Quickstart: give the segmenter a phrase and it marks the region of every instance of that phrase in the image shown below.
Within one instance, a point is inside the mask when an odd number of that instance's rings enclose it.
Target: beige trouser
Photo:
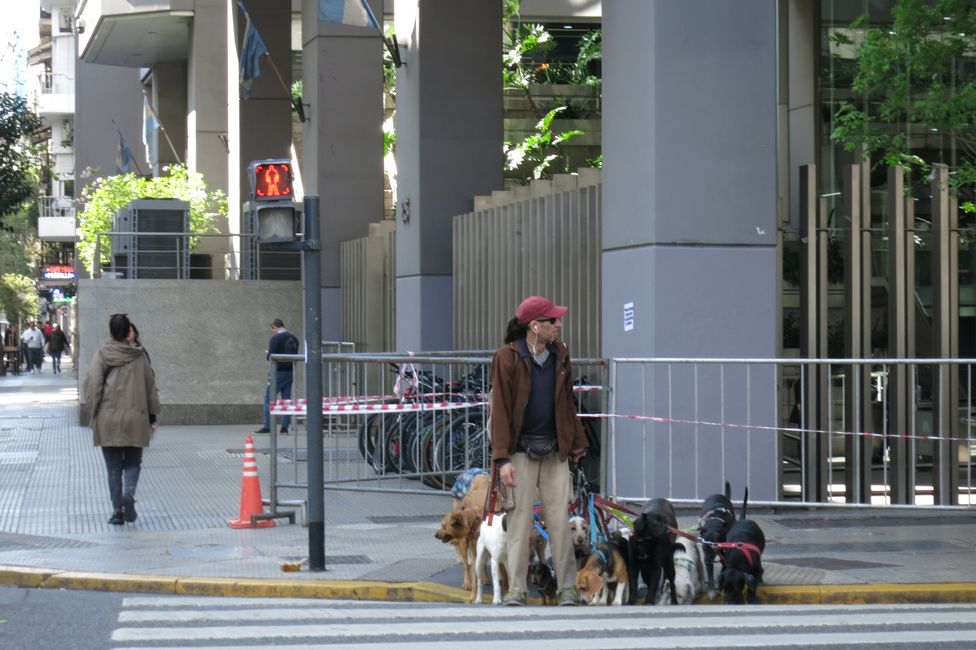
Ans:
[[[575,559],[568,523],[568,507],[571,497],[571,483],[568,462],[559,460],[557,453],[541,461],[531,459],[524,453],[516,453],[510,458],[515,470],[514,508],[508,515],[508,563],[510,592],[527,592],[527,575],[529,563],[529,534],[533,525],[532,506],[539,496],[543,505],[543,516],[550,539],[550,545],[559,590],[575,587],[576,571]]]

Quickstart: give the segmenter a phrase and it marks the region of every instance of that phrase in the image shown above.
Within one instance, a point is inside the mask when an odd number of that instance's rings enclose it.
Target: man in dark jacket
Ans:
[[[575,586],[576,566],[569,530],[567,508],[572,494],[568,460],[577,461],[587,452],[588,441],[572,400],[572,370],[568,349],[558,336],[566,309],[540,296],[531,296],[522,301],[508,326],[504,345],[495,352],[491,368],[491,431],[492,454],[503,487],[514,494],[514,507],[508,518],[508,564],[510,590],[502,602],[507,605],[525,605],[529,550],[529,532],[533,522],[533,502],[541,496],[550,539],[559,592],[557,598],[559,605],[572,605],[578,602]]]
[[[298,339],[286,329],[282,319],[275,319],[272,323],[271,327],[273,334],[270,339],[266,353],[266,359],[270,360],[271,354],[298,354]],[[280,362],[273,364],[276,368],[275,380],[276,388],[276,397],[279,393],[282,399],[290,399],[293,380],[293,362]],[[271,367],[265,389],[263,408],[263,426],[255,432],[259,434],[270,433],[270,420],[271,382],[270,377]],[[291,417],[286,415],[282,420],[281,433],[287,433]]]

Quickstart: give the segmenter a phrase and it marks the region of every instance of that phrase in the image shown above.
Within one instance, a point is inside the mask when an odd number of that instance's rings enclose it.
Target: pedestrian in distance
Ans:
[[[36,327],[36,323],[29,322],[28,327],[22,335],[22,340],[26,346],[29,366],[28,369],[33,373],[40,373],[43,356],[44,337],[42,332]]]
[[[510,589],[503,599],[504,605],[522,605],[526,603],[529,556],[529,534],[533,524],[533,504],[540,496],[551,543],[557,583],[557,604],[576,605],[580,601],[575,586],[577,569],[569,527],[567,510],[572,494],[569,461],[577,462],[585,455],[588,444],[583,426],[577,415],[572,393],[572,368],[568,347],[558,338],[566,309],[540,296],[528,296],[517,308],[515,317],[508,322],[504,345],[495,352],[491,367],[491,410],[490,431],[493,457],[502,486],[514,499],[508,518],[508,561]]]
[[[61,373],[61,357],[64,351],[70,347],[66,336],[59,324],[55,324],[52,329],[47,345],[52,361],[52,371],[55,373]]]
[[[254,432],[258,434],[265,434],[270,433],[270,400],[280,394],[282,399],[291,399],[293,379],[293,363],[289,361],[281,361],[275,364],[269,364],[268,375],[265,388],[263,406],[263,426]],[[281,319],[274,319],[271,325],[272,334],[266,352],[266,359],[270,360],[271,354],[297,354],[299,350],[299,342],[296,336],[289,332]],[[287,434],[291,416],[286,415],[283,419],[280,433]],[[275,367],[275,378],[276,392],[275,396],[271,396],[271,369]]]
[[[85,380],[84,392],[91,415],[91,426],[95,446],[101,447],[105,461],[113,513],[108,523],[116,526],[136,521],[135,494],[140,474],[143,451],[148,446],[159,425],[157,418],[161,411],[155,379],[148,357],[142,348],[129,344],[130,322],[126,314],[113,314],[109,322],[110,339],[95,352]]]

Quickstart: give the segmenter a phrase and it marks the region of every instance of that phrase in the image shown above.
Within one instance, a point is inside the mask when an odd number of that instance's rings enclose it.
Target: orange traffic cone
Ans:
[[[236,529],[258,527],[274,527],[276,523],[275,519],[266,519],[258,520],[252,525],[251,515],[264,513],[258,474],[256,457],[254,449],[252,436],[248,435],[245,441],[245,451],[244,456],[240,514],[238,519],[229,521],[229,526]]]

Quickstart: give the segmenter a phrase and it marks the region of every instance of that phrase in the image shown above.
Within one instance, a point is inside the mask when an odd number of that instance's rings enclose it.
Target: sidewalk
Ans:
[[[161,593],[300,596],[462,602],[468,595],[460,590],[461,571],[451,546],[439,543],[433,535],[452,501],[445,493],[405,494],[326,489],[325,498],[326,572],[282,572],[282,562],[299,562],[308,555],[308,529],[279,520],[276,528],[233,530],[226,523],[239,513],[244,439],[258,424],[206,426],[167,426],[165,421],[145,457],[137,497],[138,521],[123,527],[109,526],[110,507],[101,452],[92,446],[90,429],[78,426],[77,380],[69,365],[61,375],[51,375],[48,360],[41,375],[0,376],[0,584]],[[759,592],[765,602],[788,603],[841,602],[976,602],[976,517],[972,511],[902,510],[865,511],[792,509],[780,512],[749,512],[766,532],[765,581]],[[254,435],[263,492],[267,497],[269,436]],[[698,513],[679,512],[679,526],[693,526]],[[279,498],[304,498],[300,491],[283,491]]]

